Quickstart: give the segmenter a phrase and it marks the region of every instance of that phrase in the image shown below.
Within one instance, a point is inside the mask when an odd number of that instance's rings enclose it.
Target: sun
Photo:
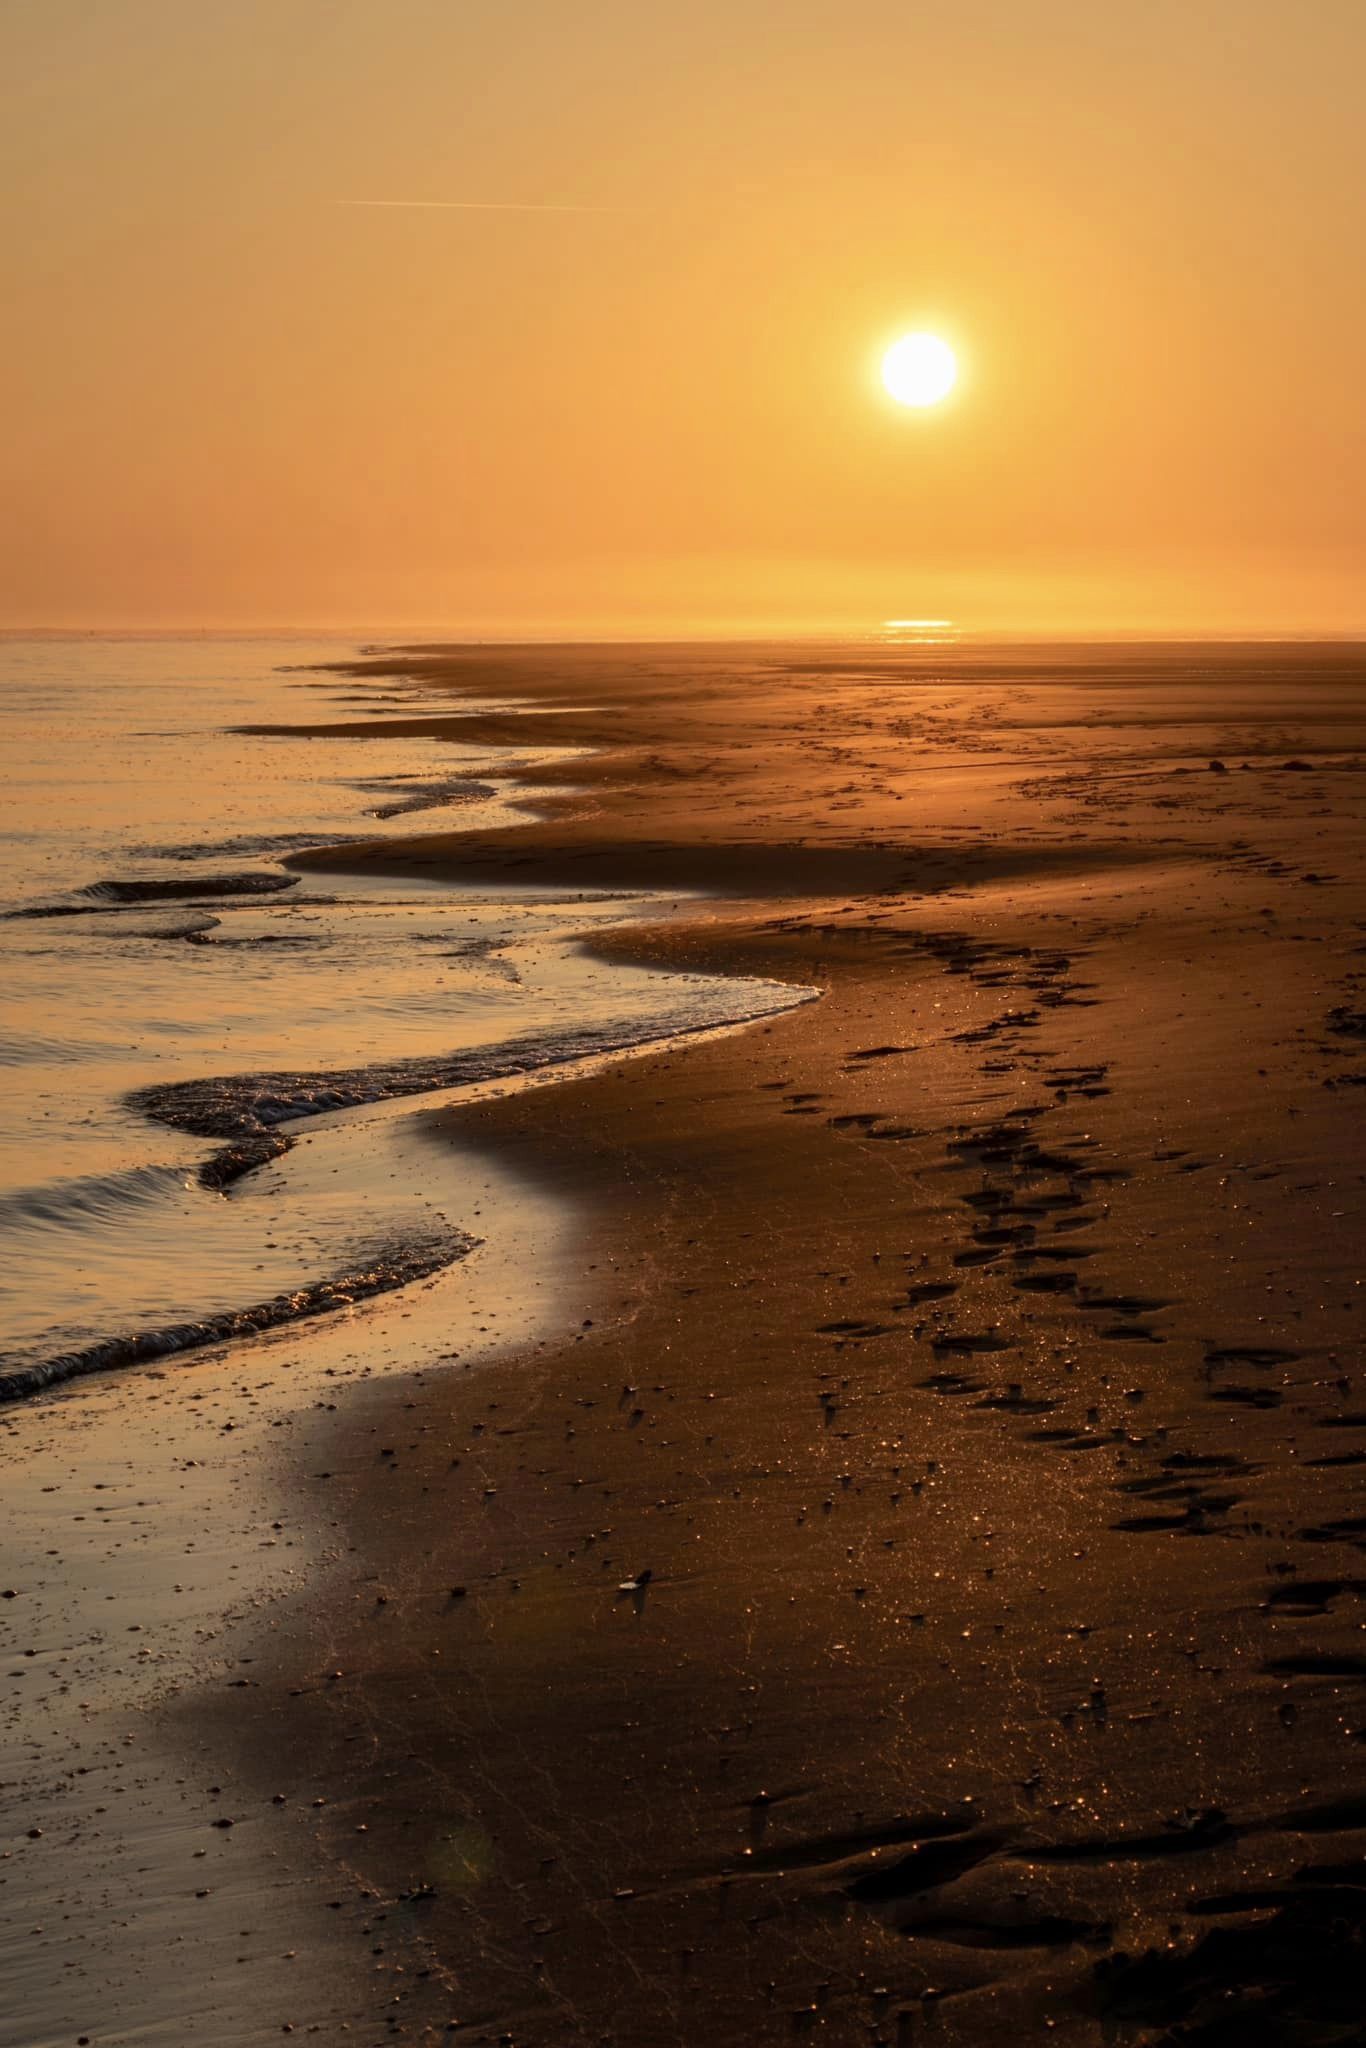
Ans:
[[[882,360],[881,371],[883,384],[892,398],[902,405],[919,408],[935,405],[946,397],[957,383],[958,367],[954,352],[945,341],[932,333],[918,332],[903,336],[888,348]]]

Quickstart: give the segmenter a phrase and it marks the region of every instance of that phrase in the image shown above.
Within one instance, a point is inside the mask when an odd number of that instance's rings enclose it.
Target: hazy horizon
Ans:
[[[538,638],[838,632],[895,616],[952,616],[977,631],[1316,634],[1366,630],[1366,382],[1361,375],[1366,138],[1356,111],[1366,15],[1345,0],[1318,0],[1310,33],[1280,0],[1155,1],[1136,14],[1067,0],[861,0],[836,14],[821,0],[701,0],[684,16],[600,0],[573,9],[397,0],[381,11],[320,0],[112,0],[20,0],[0,20],[0,203],[10,256],[0,624],[91,628],[352,622]],[[881,352],[911,328],[945,336],[961,364],[959,388],[929,413],[907,413],[880,388]]]
[[[977,628],[946,620],[940,632],[897,631],[893,621],[868,621],[829,625],[788,625],[776,622],[661,625],[651,631],[551,625],[534,632],[512,626],[477,628],[458,622],[402,621],[376,622],[310,621],[294,624],[268,620],[248,623],[0,624],[0,641],[217,639],[227,641],[339,640],[372,643],[386,651],[398,646],[497,646],[506,648],[759,645],[805,642],[845,645],[866,641],[885,649],[969,646],[1160,646],[1317,645],[1366,646],[1366,625],[1336,627],[1201,628],[1179,625]]]

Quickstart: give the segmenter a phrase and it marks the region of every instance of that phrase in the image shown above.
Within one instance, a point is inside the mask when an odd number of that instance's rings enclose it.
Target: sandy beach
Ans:
[[[1366,350],[1364,0],[1038,1],[501,5],[435,0],[23,0],[0,9],[9,202],[0,666],[0,2048],[885,2048],[1366,2048]]]
[[[1,1617],[8,1671],[55,1659],[5,1694],[24,1768],[8,1788],[0,1921],[18,1931],[42,1898],[47,1942],[16,1947],[0,2043],[260,2042],[289,2030],[368,2043],[665,2044],[1073,2042],[1359,2042],[1366,1923],[1361,1294],[1366,666],[1357,647],[850,647],[409,649],[355,664],[453,699],[411,723],[438,741],[591,749],[574,767],[522,768],[526,820],[492,831],[430,831],[290,856],[295,869],[694,895],[654,923],[593,936],[600,958],[786,982],[819,997],[750,1025],[415,1114],[408,1146],[467,1183],[476,1254],[413,1303],[449,1330],[448,1364],[406,1372],[399,1335],[366,1354],[367,1310],[240,1345],[12,1409],[28,1545]],[[102,1790],[71,1775],[63,1653],[93,1685],[124,1660],[53,1507],[93,1516],[117,1451],[143,1570],[120,1595],[160,1674],[114,1730],[78,1687]],[[136,1779],[140,1821],[110,1845],[109,1789]],[[187,1631],[179,1561],[196,1533],[208,1548]],[[173,1943],[186,1971],[138,1978]]]

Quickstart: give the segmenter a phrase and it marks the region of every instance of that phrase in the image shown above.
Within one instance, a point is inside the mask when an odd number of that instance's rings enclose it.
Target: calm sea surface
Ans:
[[[396,1115],[425,1092],[786,1008],[791,989],[604,965],[578,951],[575,935],[640,915],[641,898],[491,892],[334,874],[291,876],[280,861],[304,846],[511,818],[505,780],[518,759],[557,759],[529,733],[523,755],[382,733],[384,719],[448,701],[414,686],[309,671],[356,655],[354,645],[287,640],[0,640],[0,742],[7,768],[0,832],[0,1066],[0,1395],[98,1359],[124,1364],[305,1311],[430,1272],[463,1249],[459,1188],[399,1172],[349,1175],[339,1143],[334,1189],[314,1166],[292,1191],[288,1160],[229,1179],[242,1157],[265,1156],[309,1115],[397,1097]],[[337,740],[235,734],[239,723],[371,718],[372,736]]]

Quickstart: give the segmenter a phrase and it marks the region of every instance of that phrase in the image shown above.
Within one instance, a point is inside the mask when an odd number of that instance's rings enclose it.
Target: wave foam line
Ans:
[[[448,1055],[412,1058],[346,1070],[314,1072],[275,1072],[161,1084],[129,1094],[127,1103],[151,1119],[196,1135],[239,1140],[259,1139],[280,1124],[389,1099],[515,1077],[562,1065],[756,1021],[812,999],[815,992],[782,987],[782,1000],[765,1009],[736,1015],[688,1020],[654,1017],[612,1032],[591,1026],[509,1040]]]
[[[325,1279],[242,1310],[229,1311],[158,1331],[118,1335],[74,1351],[0,1373],[0,1406],[78,1377],[155,1360],[258,1333],[391,1291],[444,1269],[477,1248],[481,1240],[455,1231],[414,1244],[388,1246],[371,1255],[370,1263],[359,1270]]]

